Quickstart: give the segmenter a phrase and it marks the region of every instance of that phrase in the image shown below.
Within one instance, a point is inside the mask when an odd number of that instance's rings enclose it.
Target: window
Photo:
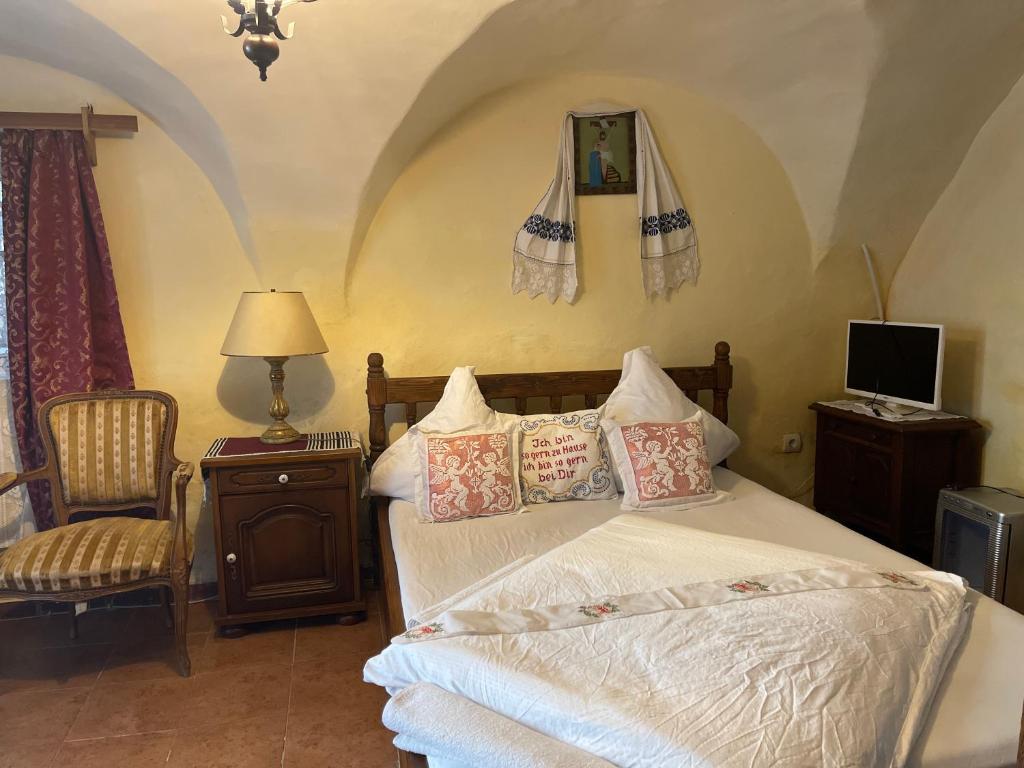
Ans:
[[[21,470],[14,428],[9,378],[6,304],[3,273],[4,253],[2,218],[2,188],[0,188],[0,472],[16,472]],[[0,496],[0,549],[9,546],[21,538],[34,532],[35,526],[26,490],[24,485]]]
[[[4,244],[2,220],[2,188],[0,188],[0,359],[0,371],[3,371],[6,378],[8,369],[7,360],[8,350],[7,327],[6,300],[3,277],[5,268],[4,255]]]

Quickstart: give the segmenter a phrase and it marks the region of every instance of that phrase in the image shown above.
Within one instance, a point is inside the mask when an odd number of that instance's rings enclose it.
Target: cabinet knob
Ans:
[[[289,476],[285,473],[281,473],[278,478],[278,482],[283,485],[289,483]]]
[[[237,562],[237,557],[235,553],[230,553],[226,555],[225,559],[228,564],[233,564]]]

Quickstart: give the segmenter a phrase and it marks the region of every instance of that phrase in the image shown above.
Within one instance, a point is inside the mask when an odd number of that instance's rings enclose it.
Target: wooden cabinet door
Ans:
[[[350,601],[355,595],[350,554],[352,550],[348,488],[327,488],[222,496],[220,506],[224,558],[225,592],[229,613],[246,613]]]
[[[816,459],[815,507],[819,511],[842,522],[847,519],[853,510],[853,493],[856,481],[856,448],[849,443],[826,433],[820,433]]]
[[[890,454],[861,447],[857,452],[855,463],[855,481],[853,487],[851,520],[864,528],[890,541],[894,534],[893,517],[895,513],[891,499],[891,490],[893,479],[892,458]]]
[[[891,492],[893,473],[891,453],[873,449],[835,434],[825,433],[818,443],[816,465],[815,507],[819,511],[843,523],[887,540],[893,536]]]

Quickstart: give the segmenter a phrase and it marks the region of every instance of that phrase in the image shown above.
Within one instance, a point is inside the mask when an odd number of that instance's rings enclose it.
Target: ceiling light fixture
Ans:
[[[300,2],[307,3],[316,0],[227,0],[228,4],[240,17],[237,29],[231,31],[226,17],[221,17],[225,32],[234,37],[238,37],[247,32],[248,36],[243,42],[243,51],[246,57],[259,68],[261,81],[267,81],[266,69],[278,58],[280,52],[278,44],[274,37],[280,40],[290,39],[293,33],[294,22],[290,23],[286,33],[281,32],[277,18],[280,11],[284,8]]]

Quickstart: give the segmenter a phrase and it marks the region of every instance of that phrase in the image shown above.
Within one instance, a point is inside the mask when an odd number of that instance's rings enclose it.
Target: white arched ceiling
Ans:
[[[966,1],[938,4],[929,0],[832,2],[789,0],[785,2],[678,0],[516,0],[495,11],[432,75],[380,156],[366,188],[355,245],[394,178],[425,139],[480,96],[514,82],[573,70],[602,71],[651,78],[695,90],[720,103],[750,125],[777,155],[791,179],[805,215],[817,260],[833,254],[856,255],[859,242],[870,243],[885,279],[892,275],[929,209],[950,180],[974,135],[1024,71],[1024,4],[1008,0],[980,6]],[[655,126],[656,132],[671,132],[671,126]],[[581,94],[581,103],[601,94]]]
[[[885,277],[893,272],[922,220],[958,166],[973,136],[1024,70],[1024,4],[1014,0],[935,2],[931,0],[776,0],[630,0],[326,0],[285,10],[298,29],[264,83],[220,27],[218,15],[232,13],[220,0],[189,2],[126,2],[122,0],[1,0],[0,53],[30,58],[99,82],[151,116],[209,174],[245,241],[250,231],[264,271],[287,273],[295,250],[313,251],[343,274],[390,185],[427,139],[478,98],[513,83],[569,71],[596,71],[657,79],[699,92],[742,118],[780,158],[801,203],[818,260],[847,253],[864,240],[873,246]]]

